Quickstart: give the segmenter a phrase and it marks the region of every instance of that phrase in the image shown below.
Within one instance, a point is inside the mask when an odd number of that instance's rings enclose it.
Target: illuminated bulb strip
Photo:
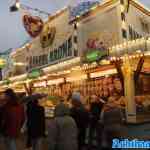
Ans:
[[[146,51],[150,49],[150,40],[149,40],[150,38],[146,39],[147,38],[139,38],[139,39],[128,41],[127,41],[122,44],[113,46],[109,48],[110,55],[113,55],[117,53],[122,51],[126,52],[126,50],[135,51],[136,51],[137,53],[138,49],[142,49],[139,51]]]
[[[146,54],[145,52],[144,54],[142,53],[131,55],[118,57],[110,57],[110,59],[111,61],[122,60],[126,58],[126,57],[130,58],[128,59],[137,58],[150,55],[150,51],[149,53]]]
[[[33,87],[46,87],[46,81],[42,81],[44,82],[35,83],[34,82]]]
[[[146,56],[150,56],[150,51],[148,51],[143,54]]]
[[[43,69],[43,70],[45,73],[48,72],[52,71],[55,72],[53,71],[58,70],[71,65],[76,65],[74,64],[80,63],[80,57],[75,57],[77,58],[73,58],[73,59],[62,62],[55,65],[52,65]]]
[[[87,75],[85,75],[87,74],[75,77],[70,77],[66,78],[67,83],[68,82],[71,82],[83,80],[87,79]]]
[[[95,10],[98,6],[94,6],[90,9],[92,10]]]
[[[24,75],[21,75],[9,78],[9,80],[13,82],[16,81],[24,80],[27,76],[27,74],[22,74]]]
[[[108,69],[110,70],[103,71],[92,73],[90,75],[91,78],[101,77],[107,75],[116,74],[117,72],[117,70],[115,69]]]
[[[48,84],[46,85],[56,85],[62,83],[64,83],[64,78],[58,78],[60,79],[50,80],[46,83]]]

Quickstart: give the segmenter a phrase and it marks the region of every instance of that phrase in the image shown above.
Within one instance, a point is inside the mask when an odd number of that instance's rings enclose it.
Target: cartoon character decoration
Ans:
[[[42,48],[45,48],[51,45],[52,45],[53,42],[55,38],[56,32],[56,28],[54,27],[49,27],[49,25],[47,24],[45,24],[42,32],[40,36],[40,40]]]
[[[116,33],[113,33],[108,31],[104,31],[102,32],[93,32],[87,35],[88,38],[86,42],[86,48],[89,52],[89,50],[94,50],[107,51],[108,47],[110,47],[116,44],[117,42],[117,38],[115,34]]]
[[[98,39],[99,38],[96,38],[92,39],[88,39],[87,44],[87,48],[90,49],[95,49],[102,50],[106,50],[106,47],[103,42]]]
[[[44,24],[41,18],[37,16],[32,16],[28,14],[27,14],[23,16],[23,24],[25,28],[25,29],[29,35],[33,38],[37,37],[42,32]]]

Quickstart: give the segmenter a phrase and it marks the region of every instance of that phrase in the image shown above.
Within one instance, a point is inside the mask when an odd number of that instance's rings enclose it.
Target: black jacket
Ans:
[[[93,102],[95,103],[91,103],[91,112],[90,110],[91,117],[91,121],[94,123],[98,121],[100,119],[100,115],[103,105],[101,102]]]
[[[85,110],[83,106],[79,107],[73,107],[71,110],[71,115],[74,120],[75,120],[78,130],[78,138],[79,150],[83,145],[84,147],[86,134],[86,129],[88,126],[89,119],[89,115],[87,111]]]
[[[3,123],[3,109],[4,108],[0,107],[0,134],[3,134],[3,126],[4,128]]]
[[[45,117],[44,108],[36,104],[30,104],[29,106],[28,104],[27,111],[27,126],[28,136],[32,138],[37,138],[45,136]]]

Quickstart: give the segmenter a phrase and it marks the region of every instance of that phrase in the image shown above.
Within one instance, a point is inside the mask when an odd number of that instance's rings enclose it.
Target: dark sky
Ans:
[[[29,39],[29,37],[25,31],[23,26],[22,23],[22,13],[20,12],[10,13],[9,10],[9,6],[11,6],[14,2],[16,0],[0,0],[0,51],[4,51],[10,48],[16,48],[21,46],[25,41]],[[72,1],[85,1],[83,0],[20,0],[22,4],[25,4],[31,7],[40,9],[48,12],[51,13],[55,12],[56,10],[61,8],[71,3],[75,3]],[[141,2],[150,8],[150,0],[140,0]]]

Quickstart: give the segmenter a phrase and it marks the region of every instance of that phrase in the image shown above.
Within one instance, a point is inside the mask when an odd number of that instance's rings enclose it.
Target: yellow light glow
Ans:
[[[93,10],[94,10],[98,7],[96,6],[95,6],[90,9]]]
[[[41,82],[35,83],[34,82],[33,87],[46,87],[46,81]]]
[[[23,75],[15,76],[8,79],[13,82],[14,82],[18,81],[23,80],[27,77],[27,74],[21,74]]]
[[[115,69],[108,69],[110,70],[103,71],[92,73],[90,75],[91,78],[94,78],[103,76],[107,75],[116,74],[117,72],[117,70]]]
[[[125,10],[125,9],[124,5],[121,5],[120,8],[121,8],[121,12],[124,12]]]
[[[77,57],[70,60],[67,60],[63,62],[59,63],[55,65],[52,65],[43,69],[43,70],[45,73],[53,71],[53,73],[56,69],[57,70],[61,69],[65,67],[70,67],[68,66],[72,67],[70,66],[80,63],[80,57]]]
[[[20,2],[16,2],[16,6],[19,10],[20,6]]]
[[[67,83],[68,82],[71,82],[83,80],[87,79],[87,75],[85,74],[83,75],[71,77],[66,78]]]
[[[133,58],[136,58],[135,54],[134,56],[133,54]]]
[[[49,80],[47,83],[47,85],[56,85],[62,83],[64,83],[64,78],[58,78],[60,79]]]
[[[16,66],[26,66],[28,64],[21,62],[14,62],[13,65]]]
[[[122,21],[122,28],[125,29],[126,29],[126,25],[125,21]]]

